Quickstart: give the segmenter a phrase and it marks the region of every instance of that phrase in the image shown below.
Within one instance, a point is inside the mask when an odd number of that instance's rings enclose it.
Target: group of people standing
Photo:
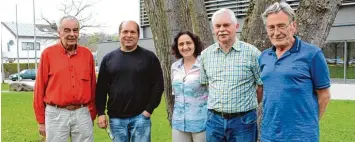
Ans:
[[[295,13],[289,4],[283,3],[275,3],[266,9],[262,16],[269,39],[273,46],[261,53],[255,46],[239,40],[236,35],[239,25],[233,11],[224,8],[215,12],[212,17],[213,32],[216,37],[217,42],[204,49],[203,45],[198,36],[189,31],[183,31],[175,36],[172,47],[173,53],[178,60],[171,65],[171,85],[174,98],[174,106],[172,118],[172,142],[257,142],[258,132],[256,107],[262,102],[263,107],[260,138],[261,142],[305,141],[310,142],[319,141],[319,122],[330,99],[329,89],[330,85],[329,72],[324,56],[320,48],[305,42],[295,35],[296,31]],[[46,136],[46,140],[52,142],[66,142],[69,137],[76,142],[93,141],[93,124],[97,115],[97,127],[105,129],[109,126],[112,133],[112,141],[119,142],[151,142],[151,122],[150,118],[155,108],[159,105],[164,88],[163,74],[159,60],[153,52],[149,51],[138,45],[139,34],[139,25],[133,21],[122,22],[119,28],[120,47],[104,56],[100,68],[97,83],[95,74],[93,58],[89,50],[76,44],[80,28],[78,20],[70,15],[60,19],[58,30],[60,41],[56,44],[43,51],[35,85],[34,99],[33,103],[40,134]]]

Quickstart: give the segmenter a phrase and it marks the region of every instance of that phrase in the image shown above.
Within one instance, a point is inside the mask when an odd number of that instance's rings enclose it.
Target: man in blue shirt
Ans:
[[[315,142],[319,141],[319,121],[325,111],[330,98],[330,94],[329,89],[330,85],[329,72],[324,56],[320,48],[305,42],[295,36],[296,30],[295,14],[291,7],[285,3],[275,3],[266,9],[262,16],[270,40],[273,46],[262,53],[259,60],[261,71],[261,78],[264,86],[263,97],[263,115],[261,129],[261,142],[292,141]]]

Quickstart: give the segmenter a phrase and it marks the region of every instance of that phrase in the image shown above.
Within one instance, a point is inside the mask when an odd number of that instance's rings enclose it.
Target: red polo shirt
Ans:
[[[85,47],[78,45],[76,49],[76,53],[72,55],[68,55],[66,51],[60,42],[46,49],[42,53],[38,70],[36,80],[34,91],[34,100],[33,105],[36,117],[37,122],[41,124],[45,123],[45,110],[46,104],[51,104],[60,105],[64,106],[72,104],[87,104],[89,108],[91,115],[93,121],[96,117],[95,98],[95,93],[96,81],[95,68],[93,56],[89,49]]]

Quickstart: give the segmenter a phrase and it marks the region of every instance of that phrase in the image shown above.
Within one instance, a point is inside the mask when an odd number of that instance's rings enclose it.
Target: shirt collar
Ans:
[[[196,60],[192,67],[192,68],[196,67],[200,67],[200,59],[201,61],[200,56],[201,55],[197,56]],[[183,66],[183,58],[181,58],[176,62],[178,62],[177,67],[180,68]]]
[[[236,38],[234,43],[233,44],[231,49],[233,49],[237,51],[240,51],[241,49],[238,38]],[[214,48],[214,51],[219,51],[217,50],[222,48],[220,47],[218,42],[214,44],[216,44],[215,50]]]
[[[69,54],[62,44],[60,40],[59,41],[57,44],[60,48],[60,51],[64,54],[70,55]],[[76,55],[78,51],[78,49],[77,51],[78,45],[76,45],[74,50],[74,54],[72,55]]]
[[[292,53],[294,53],[298,52],[301,46],[301,42],[299,41],[301,41],[298,36],[294,36],[295,40],[293,44],[293,46],[288,50]],[[276,51],[276,47],[274,46],[272,46],[272,50],[268,53],[275,52]]]

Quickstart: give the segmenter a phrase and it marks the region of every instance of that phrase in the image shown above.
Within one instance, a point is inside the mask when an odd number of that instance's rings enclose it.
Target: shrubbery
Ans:
[[[10,75],[18,72],[17,67],[17,63],[4,63],[4,69],[5,77],[8,78],[9,76]],[[35,63],[20,63],[20,71],[24,70],[25,69],[34,69],[35,67]]]

